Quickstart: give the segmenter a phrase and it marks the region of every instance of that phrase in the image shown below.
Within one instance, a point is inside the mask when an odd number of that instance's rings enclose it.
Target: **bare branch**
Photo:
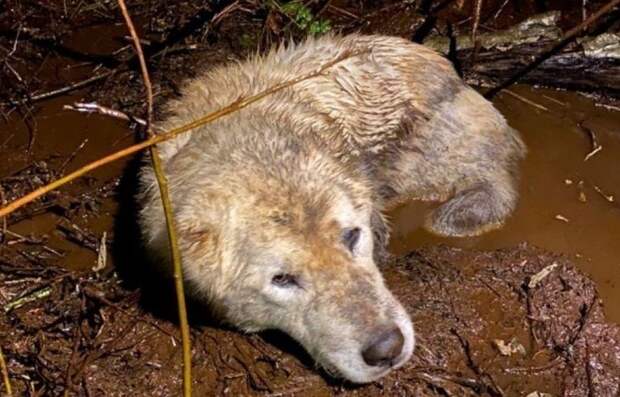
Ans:
[[[177,304],[182,340],[183,362],[183,396],[190,397],[192,393],[191,360],[191,343],[185,297],[181,259],[174,222],[172,204],[169,194],[167,179],[163,171],[157,147],[152,145],[150,148],[152,165],[157,179],[166,220],[170,248],[171,248]],[[153,101],[153,91],[141,43],[125,4],[124,0],[117,0],[131,35],[139,61],[147,97],[147,118],[146,122],[147,136],[152,139],[154,135],[152,129]]]
[[[119,119],[131,122],[132,121],[137,123],[143,126],[147,126],[147,121],[143,119],[133,116],[121,111],[103,106],[95,102],[77,102],[71,105],[64,105],[63,109],[67,110],[71,110],[83,113],[97,113]]]
[[[0,368],[2,373],[2,377],[5,389],[8,397],[12,397],[13,395],[10,381],[7,367],[5,359],[1,347],[0,349]]]

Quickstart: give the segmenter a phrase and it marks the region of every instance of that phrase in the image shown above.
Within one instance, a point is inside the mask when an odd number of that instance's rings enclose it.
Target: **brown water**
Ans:
[[[131,133],[123,122],[99,115],[86,115],[63,109],[63,105],[72,103],[78,100],[78,96],[65,96],[60,98],[50,100],[35,108],[31,132],[27,127],[22,117],[14,113],[0,133],[0,157],[0,179],[30,166],[35,162],[45,162],[60,176],[68,173],[100,157],[120,149],[133,141]],[[62,265],[74,269],[90,269],[95,263],[98,254],[92,249],[88,249],[78,243],[69,241],[58,227],[62,218],[53,213],[45,212],[10,226],[10,230],[20,235],[47,239],[46,245],[65,255],[59,260]],[[97,211],[78,212],[68,220],[98,239],[106,232],[111,231],[117,204],[113,199],[104,199],[97,203]],[[126,162],[120,161],[94,171],[88,176],[65,186],[62,191],[68,195],[69,199],[86,192],[95,192],[97,188],[111,182],[121,174]],[[32,140],[32,149],[29,155],[27,149]],[[63,173],[57,169],[64,165]]]
[[[549,110],[544,111],[506,94],[502,94],[495,100],[495,104],[512,126],[521,132],[530,152],[523,166],[520,202],[515,213],[502,229],[474,238],[457,239],[436,237],[420,228],[426,215],[434,204],[415,202],[401,206],[390,213],[393,227],[390,250],[398,255],[420,246],[438,244],[479,249],[492,249],[516,245],[523,241],[554,251],[571,255],[579,267],[597,282],[609,319],[620,323],[620,306],[615,305],[620,299],[620,113],[596,106],[594,101],[572,93],[519,87],[512,91],[545,107]],[[603,149],[585,162],[584,158],[591,150],[591,139],[587,131],[579,127],[579,122],[594,132]],[[614,202],[608,201],[603,195],[613,195]]]

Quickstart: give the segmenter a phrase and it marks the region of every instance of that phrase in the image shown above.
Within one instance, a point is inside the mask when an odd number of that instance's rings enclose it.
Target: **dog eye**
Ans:
[[[352,228],[347,228],[343,230],[342,235],[342,243],[346,246],[349,251],[353,252],[354,249],[359,239],[361,231],[357,226]]]
[[[272,279],[272,284],[277,286],[280,287],[285,287],[298,286],[297,278],[293,275],[284,273],[282,273],[275,275]]]

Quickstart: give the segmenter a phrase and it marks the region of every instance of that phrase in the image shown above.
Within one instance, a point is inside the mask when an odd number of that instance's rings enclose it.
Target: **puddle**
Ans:
[[[80,34],[71,35],[64,43],[66,47],[77,52],[85,53],[90,55],[101,56],[105,57],[119,52],[119,48],[125,50],[130,48],[130,41],[125,24],[118,24],[102,23],[80,28]],[[124,43],[127,47],[122,47]]]
[[[35,163],[44,163],[57,177],[68,173],[96,159],[121,148],[132,142],[133,138],[130,132],[122,122],[98,115],[86,115],[63,109],[63,106],[79,100],[79,96],[66,96],[50,100],[37,107],[32,117],[34,123],[30,131],[20,116],[16,114],[11,115],[8,123],[3,126],[0,136],[0,143],[5,142],[4,147],[0,147],[3,159],[0,163],[0,180],[9,177],[19,178],[23,183],[16,183],[21,194],[29,192],[36,182],[26,180],[20,177],[20,171],[28,169]],[[89,236],[99,241],[103,233],[111,231],[117,206],[115,199],[95,197],[98,189],[105,185],[112,186],[127,164],[121,160],[98,170],[62,188],[62,193],[67,196],[61,200],[69,203],[71,214],[68,223],[76,224],[79,229],[88,231]],[[49,211],[10,225],[10,230],[22,236],[46,239],[46,245],[64,255],[55,255],[56,263],[69,268],[79,270],[88,269],[94,266],[97,256],[96,250],[68,240],[66,235],[59,227],[62,218],[53,211]],[[95,206],[96,210],[80,211],[75,202],[80,196],[92,192],[92,200],[84,200],[84,205]],[[31,155],[27,154],[27,147],[32,143]],[[5,187],[5,194],[16,194]],[[35,174],[26,178],[34,179],[39,177]]]
[[[402,254],[419,247],[440,244],[477,249],[492,249],[513,246],[524,241],[549,250],[570,255],[581,269],[596,281],[609,319],[620,323],[620,308],[612,303],[620,301],[620,165],[620,113],[596,107],[594,101],[572,93],[522,87],[516,87],[512,91],[550,109],[543,111],[503,93],[494,102],[512,126],[520,131],[529,149],[529,154],[523,166],[520,202],[515,213],[502,229],[474,238],[457,239],[436,237],[420,228],[426,215],[434,204],[416,202],[403,205],[390,212],[393,232],[390,248],[393,253]],[[578,126],[580,122],[594,132],[603,149],[584,163],[584,158],[591,150],[590,134]],[[585,202],[580,201],[580,181],[582,181]],[[604,194],[614,196],[614,202],[607,201],[597,188]]]

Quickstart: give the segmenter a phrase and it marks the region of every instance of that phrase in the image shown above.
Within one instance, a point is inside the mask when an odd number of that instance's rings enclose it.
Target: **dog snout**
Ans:
[[[404,337],[401,331],[397,326],[393,326],[393,327],[376,332],[373,337],[371,337],[370,342],[362,352],[362,356],[365,362],[370,366],[392,366],[395,359],[401,354],[404,343]]]

